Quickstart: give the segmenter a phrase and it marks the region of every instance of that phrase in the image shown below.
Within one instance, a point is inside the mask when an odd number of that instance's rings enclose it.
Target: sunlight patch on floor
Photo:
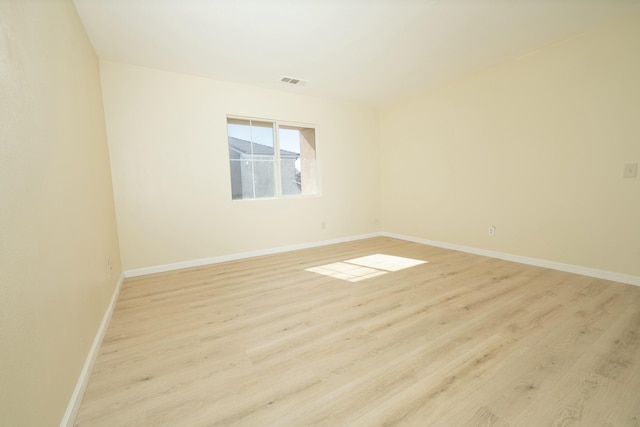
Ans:
[[[321,274],[343,280],[352,282],[356,282],[378,276],[426,263],[427,261],[382,254],[372,255],[328,264],[317,267],[306,269],[306,271]]]

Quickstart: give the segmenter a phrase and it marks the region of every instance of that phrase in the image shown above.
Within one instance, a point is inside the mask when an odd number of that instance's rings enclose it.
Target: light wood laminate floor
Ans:
[[[608,281],[385,238],[376,238],[125,280],[76,421],[77,426],[372,426],[395,425],[424,426],[640,426],[640,288]],[[380,253],[426,261],[420,265],[354,282],[311,272],[306,269]]]

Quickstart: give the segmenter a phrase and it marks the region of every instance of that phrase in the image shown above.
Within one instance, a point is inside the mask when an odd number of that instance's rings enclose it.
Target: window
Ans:
[[[315,128],[306,126],[283,124],[273,121],[257,120],[241,118],[228,118],[227,123],[232,199],[271,198],[285,196],[312,195],[317,193],[316,160],[316,141]]]

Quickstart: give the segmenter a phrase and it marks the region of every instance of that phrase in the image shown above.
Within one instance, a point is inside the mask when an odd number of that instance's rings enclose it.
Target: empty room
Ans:
[[[640,0],[0,0],[0,426],[640,426]]]

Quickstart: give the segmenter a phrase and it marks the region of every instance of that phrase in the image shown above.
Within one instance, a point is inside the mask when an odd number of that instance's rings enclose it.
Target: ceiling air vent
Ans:
[[[280,80],[281,82],[290,84],[295,85],[302,85],[306,83],[305,81],[300,79],[289,77],[282,77]]]

